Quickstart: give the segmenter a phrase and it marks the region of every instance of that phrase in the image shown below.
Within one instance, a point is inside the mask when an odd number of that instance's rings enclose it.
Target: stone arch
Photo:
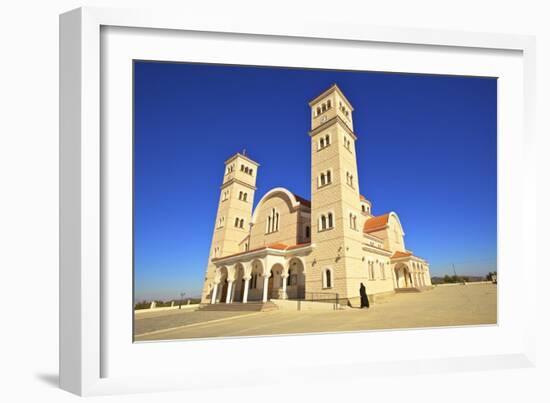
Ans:
[[[218,289],[216,301],[218,303],[225,303],[226,301],[228,289],[229,269],[225,266],[218,268],[217,273],[218,285],[219,289]]]
[[[407,264],[403,263],[397,263],[394,268],[394,272],[396,284],[396,288],[408,288],[412,287],[411,270]]]
[[[284,198],[288,203],[292,211],[299,208],[300,204],[296,197],[291,192],[286,189],[281,187],[277,187],[272,189],[266,193],[258,203],[258,204],[254,210],[251,221],[251,224],[256,224],[257,219],[262,206],[266,201],[274,197],[278,196]]]
[[[245,278],[247,277],[247,273],[243,264],[238,262],[234,267],[234,277],[235,275],[233,290],[233,296],[232,301],[237,302],[241,302],[243,301],[245,285]]]
[[[285,272],[284,266],[280,263],[276,263],[271,266],[270,273],[268,284],[268,298],[273,298],[277,299],[282,298],[281,294],[283,286],[282,282],[283,280],[283,276]]]
[[[304,260],[298,257],[294,257],[289,260],[288,265],[287,290],[287,294],[289,299],[301,299],[305,298],[305,279],[306,273]]]
[[[266,275],[264,262],[260,259],[254,259],[250,265],[250,277],[248,295],[248,301],[261,301],[262,299],[264,282],[262,278]]]

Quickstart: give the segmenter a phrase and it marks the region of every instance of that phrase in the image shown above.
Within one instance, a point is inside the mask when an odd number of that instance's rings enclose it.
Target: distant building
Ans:
[[[373,215],[371,202],[360,194],[355,149],[356,134],[353,129],[353,107],[336,84],[308,103],[311,108],[311,201],[298,196],[285,188],[275,188],[265,193],[253,211],[253,203],[259,164],[243,154],[237,153],[225,162],[225,170],[202,296],[202,303],[219,303],[261,301],[272,299],[303,299],[310,295],[337,295],[340,301],[358,305],[360,282],[364,283],[370,295],[392,292],[399,288],[420,288],[431,285],[428,262],[405,248],[403,227],[396,212],[390,212],[377,216]]]

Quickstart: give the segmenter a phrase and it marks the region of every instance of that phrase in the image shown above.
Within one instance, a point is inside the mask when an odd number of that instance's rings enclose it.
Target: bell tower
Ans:
[[[311,141],[311,214],[312,226],[311,241],[316,246],[311,258],[312,269],[308,274],[308,283],[306,289],[319,292],[328,291],[346,295],[352,294],[350,287],[356,287],[348,281],[361,269],[362,245],[363,240],[360,195],[355,147],[356,136],[353,130],[353,107],[338,86],[335,84],[308,103],[311,109],[311,129],[309,133]],[[325,270],[331,270],[333,279],[330,290],[325,289],[326,283],[321,279]]]
[[[237,153],[225,161],[225,169],[222,184],[220,188],[220,195],[208,262],[205,285],[202,295],[203,302],[207,301],[206,295],[209,291],[208,287],[214,275],[215,267],[212,263],[213,259],[238,253],[248,249],[247,238],[250,232],[250,222],[251,218],[259,164],[246,156],[243,150],[243,153]]]

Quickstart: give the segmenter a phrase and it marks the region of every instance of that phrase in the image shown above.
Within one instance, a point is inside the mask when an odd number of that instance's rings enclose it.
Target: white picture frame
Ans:
[[[145,392],[235,385],[246,386],[245,377],[231,374],[210,373],[198,365],[192,378],[180,373],[168,373],[152,376],[135,376],[122,367],[113,372],[105,364],[119,349],[107,331],[114,283],[106,286],[105,237],[102,229],[109,218],[102,213],[109,174],[105,146],[109,141],[102,141],[103,122],[102,93],[110,90],[102,87],[102,30],[112,27],[176,32],[217,33],[218,37],[236,35],[253,36],[255,41],[316,40],[333,41],[332,46],[348,43],[408,46],[439,49],[464,49],[481,54],[485,52],[514,52],[521,60],[521,82],[513,83],[520,96],[521,111],[518,130],[499,143],[499,326],[476,330],[495,338],[495,347],[486,354],[477,351],[467,354],[458,350],[449,355],[441,355],[437,351],[432,355],[412,354],[400,359],[355,356],[351,359],[316,362],[312,356],[308,363],[292,362],[280,363],[279,368],[309,368],[301,376],[302,380],[333,379],[350,372],[363,376],[528,367],[535,364],[535,282],[523,282],[521,307],[524,313],[521,322],[514,322],[515,330],[506,327],[500,310],[506,303],[507,271],[501,271],[500,264],[521,262],[522,278],[535,278],[537,268],[534,253],[526,253],[534,244],[527,234],[536,234],[534,158],[525,158],[534,154],[535,41],[529,36],[375,27],[312,20],[288,21],[283,25],[276,21],[241,18],[214,20],[147,10],[126,10],[95,8],[81,8],[61,15],[60,20],[60,384],[62,388],[80,395]],[[200,360],[200,355],[209,352],[228,359],[239,359],[236,353],[244,341],[259,348],[262,344],[283,345],[291,340],[296,348],[308,355],[306,343],[315,345],[319,338],[307,336],[235,339],[218,342],[205,340],[191,342],[195,356],[188,352],[190,361]],[[157,350],[135,352],[152,360],[186,349],[185,343],[158,343]],[[472,330],[458,328],[444,334],[441,330],[406,331],[413,337],[425,337],[428,332],[439,332],[437,337],[461,338],[466,346]],[[402,331],[347,334],[345,343],[358,344],[366,337],[391,339],[403,335]],[[520,222],[513,224],[506,221],[506,211],[501,210],[501,198],[505,198],[505,208],[519,208]],[[276,382],[259,371],[261,364],[247,369],[254,374],[256,383]],[[501,253],[503,245],[510,245],[511,231],[521,241],[505,254]],[[507,192],[504,180],[521,186],[522,192]],[[500,169],[503,158],[514,166],[515,172]],[[277,383],[286,382],[292,371],[281,371]],[[326,335],[324,340],[337,342],[339,335]],[[497,345],[508,336],[513,343]],[[514,146],[519,147],[520,153],[514,157]]]

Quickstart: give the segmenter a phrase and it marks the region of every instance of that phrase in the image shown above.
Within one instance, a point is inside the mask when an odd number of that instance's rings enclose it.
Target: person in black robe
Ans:
[[[366,288],[363,283],[361,283],[360,288],[360,292],[361,308],[369,308],[369,304],[368,297],[366,292]]]

